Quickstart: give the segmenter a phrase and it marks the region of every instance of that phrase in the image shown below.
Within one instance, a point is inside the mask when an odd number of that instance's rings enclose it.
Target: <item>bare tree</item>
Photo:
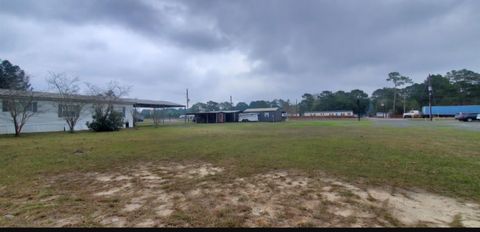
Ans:
[[[30,118],[39,112],[37,102],[34,101],[33,91],[30,89],[27,91],[5,90],[1,97],[2,99],[2,111],[9,113],[10,119],[14,125],[16,137],[20,136],[22,130],[25,125]]]
[[[50,73],[50,76],[47,80],[49,87],[55,91],[59,94],[59,98],[53,103],[58,109],[58,113],[59,117],[63,118],[67,124],[69,128],[69,132],[73,133],[76,125],[82,114],[86,108],[87,102],[79,97],[80,91],[79,81],[78,77],[72,78],[69,77],[65,74]]]
[[[122,86],[117,82],[111,82],[108,83],[107,87],[103,88],[87,83],[90,93],[95,99],[93,106],[95,120],[98,122],[105,122],[115,111],[114,104],[118,102],[120,98],[126,96],[129,92],[131,88],[130,86]],[[116,128],[112,128],[113,130],[118,129]]]
[[[119,84],[119,83],[115,81],[112,81],[107,84],[107,86],[103,88],[92,84],[90,83],[86,83],[87,86],[91,95],[104,100],[101,102],[108,104],[112,103],[122,97],[127,96],[131,89],[131,86],[123,86]]]

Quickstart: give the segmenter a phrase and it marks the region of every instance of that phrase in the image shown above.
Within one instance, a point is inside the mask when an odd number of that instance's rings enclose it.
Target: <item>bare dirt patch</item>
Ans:
[[[76,215],[66,218],[62,218],[55,221],[54,226],[57,227],[66,227],[76,225],[81,223],[82,221],[82,217],[78,215]]]
[[[54,186],[53,193],[44,194],[40,197],[18,198],[1,213],[15,216],[4,219],[3,223],[11,226],[21,222],[37,226],[79,226],[92,225],[112,227],[133,226],[137,227],[214,226],[237,227],[244,226],[250,227],[267,226],[287,227],[296,226],[343,226],[352,227],[375,226],[431,226],[435,227],[462,226],[474,227],[480,225],[480,206],[475,203],[464,202],[418,190],[414,191],[401,189],[360,187],[331,178],[323,174],[311,175],[291,170],[276,171],[239,178],[228,175],[228,169],[205,163],[185,164],[166,162],[162,163],[146,163],[105,173],[90,173],[63,175],[51,179],[48,186]]]

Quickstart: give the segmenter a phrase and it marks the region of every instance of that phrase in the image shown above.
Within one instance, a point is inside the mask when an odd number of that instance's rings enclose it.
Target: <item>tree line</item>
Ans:
[[[305,93],[302,97],[300,104],[300,113],[311,111],[346,110],[352,110],[357,113],[373,115],[377,112],[382,112],[394,114],[401,114],[410,110],[420,110],[422,106],[427,106],[429,103],[428,86],[430,81],[432,87],[432,105],[480,105],[480,74],[470,70],[464,69],[460,70],[453,70],[443,75],[438,74],[430,75],[430,80],[426,77],[424,81],[420,83],[414,83],[410,77],[402,75],[398,72],[392,72],[388,74],[386,81],[391,82],[393,87],[385,87],[375,90],[370,97],[363,90],[353,90],[349,92],[341,91],[334,92],[324,91],[318,94]],[[360,101],[360,106],[354,104],[359,97]]]
[[[302,114],[308,111],[326,111],[351,110],[355,113],[363,115],[367,114],[372,115],[378,112],[387,112],[393,114],[399,114],[414,109],[418,110],[429,104],[428,87],[430,82],[433,94],[432,105],[475,105],[480,104],[480,74],[466,69],[448,71],[445,75],[437,74],[431,75],[422,82],[414,83],[410,77],[402,75],[398,72],[392,72],[387,75],[386,81],[391,82],[393,86],[380,88],[374,91],[370,97],[364,90],[357,89],[350,91],[324,91],[315,94],[307,93],[303,94],[299,103],[292,103],[289,99],[256,100],[249,103],[241,102],[234,104],[228,101],[222,102],[209,101],[205,103],[197,102],[188,109],[165,109],[160,111],[144,110],[140,113],[147,118],[159,114],[163,117],[178,117],[187,113],[226,110],[244,110],[248,108],[262,108],[279,107],[291,115],[296,114]],[[11,96],[7,96],[2,99],[2,112],[9,112],[10,119],[14,125],[16,135],[19,135],[24,125],[38,110],[33,101],[33,89],[30,83],[30,77],[19,66],[12,64],[7,60],[0,60],[0,89],[8,90]],[[112,81],[107,87],[101,88],[87,83],[90,95],[104,100],[94,103],[94,121],[88,126],[93,130],[116,130],[121,127],[122,119],[113,108],[114,100],[126,95],[130,88],[121,86]],[[59,108],[59,114],[66,122],[72,132],[86,104],[74,99],[80,94],[80,87],[78,78],[71,78],[64,74],[51,73],[47,81],[52,91],[58,93],[60,98],[56,103]],[[26,94],[19,100],[15,91],[22,91]],[[138,115],[135,110],[132,115]]]
[[[418,83],[414,83],[410,77],[402,75],[398,72],[392,72],[387,75],[385,80],[391,83],[392,87],[385,87],[375,90],[370,97],[365,91],[359,89],[355,89],[351,91],[338,91],[334,92],[326,90],[316,94],[308,93],[303,94],[299,103],[293,103],[289,100],[279,99],[275,99],[271,101],[263,100],[256,100],[249,103],[244,102],[240,102],[233,104],[227,101],[223,102],[208,101],[204,103],[200,102],[194,104],[188,110],[189,113],[225,110],[244,110],[248,108],[259,108],[280,107],[291,115],[300,114],[311,111],[325,111],[352,110],[355,114],[368,115],[375,115],[376,112],[383,112],[397,115],[412,110],[420,110],[422,106],[427,106],[429,102],[428,91],[428,77],[422,82]],[[432,105],[473,105],[480,104],[480,74],[466,69],[460,70],[453,70],[443,75],[438,74],[430,75],[430,80],[433,91]],[[169,109],[163,111],[162,117],[177,117],[186,113],[184,109]],[[141,114],[148,118],[153,114],[153,110],[144,110]]]
[[[440,74],[430,75],[430,80],[426,77],[424,81],[419,83],[414,83],[407,77],[402,79],[407,81],[398,86],[381,88],[374,91],[371,97],[372,105],[371,112],[387,111],[391,113],[398,114],[411,110],[420,110],[422,106],[427,106],[429,103],[428,86],[430,81],[432,87],[432,104],[448,106],[453,105],[480,105],[480,74],[470,70],[464,69],[459,70],[453,70],[443,75]],[[397,73],[393,74],[397,76],[402,76]]]

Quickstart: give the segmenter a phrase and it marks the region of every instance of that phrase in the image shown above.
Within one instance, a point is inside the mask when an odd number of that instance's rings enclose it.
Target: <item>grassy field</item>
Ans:
[[[157,127],[143,127],[111,133],[78,132],[74,134],[62,133],[50,133],[26,134],[19,138],[8,136],[0,136],[0,193],[0,213],[6,214],[12,210],[20,214],[43,207],[33,205],[31,209],[20,209],[13,203],[15,199],[25,197],[34,198],[47,192],[62,191],[45,183],[49,178],[76,173],[103,172],[140,163],[171,162],[204,162],[221,167],[227,167],[229,176],[244,177],[276,170],[299,170],[306,173],[315,173],[319,171],[333,177],[352,183],[361,183],[367,186],[391,186],[401,188],[418,188],[443,195],[480,203],[480,133],[452,128],[421,127],[417,128],[399,128],[373,125],[371,121],[294,121],[282,123],[247,123],[200,125],[192,124],[170,124]],[[4,218],[0,218],[0,225],[12,225]]]

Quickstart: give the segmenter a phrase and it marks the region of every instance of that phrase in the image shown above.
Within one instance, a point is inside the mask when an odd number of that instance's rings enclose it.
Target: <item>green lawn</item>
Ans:
[[[360,181],[369,185],[378,186],[388,185],[407,188],[416,187],[442,194],[480,202],[480,133],[455,129],[422,127],[414,128],[375,127],[371,121],[316,121],[296,122],[292,121],[283,123],[246,123],[199,125],[195,124],[170,124],[157,127],[143,127],[108,133],[79,132],[74,134],[56,133],[25,134],[18,138],[7,136],[0,136],[0,188],[18,194],[29,190],[36,183],[45,177],[72,172],[100,171],[144,161],[176,160],[205,161],[216,165],[229,167],[229,172],[239,176],[252,174],[273,169],[286,168],[299,169],[308,172],[319,170],[348,181]]]

